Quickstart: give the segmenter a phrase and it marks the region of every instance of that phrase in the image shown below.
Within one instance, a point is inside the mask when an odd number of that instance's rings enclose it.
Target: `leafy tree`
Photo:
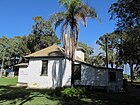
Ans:
[[[31,35],[30,33],[28,37],[27,35],[27,40],[28,50],[29,48],[31,53],[32,53],[39,50],[47,47],[52,45],[56,43],[57,44],[61,43],[60,42],[60,41],[57,37],[51,26],[52,25],[48,22],[50,21],[45,21],[44,18],[40,17],[42,16],[36,16],[38,17],[34,17],[33,19],[35,23],[35,25],[33,25],[33,31]]]
[[[78,38],[80,27],[78,22],[80,21],[78,20],[82,20],[82,21],[85,27],[86,25],[86,18],[90,17],[91,18],[96,18],[97,16],[95,10],[82,2],[82,0],[59,0],[59,2],[66,10],[64,12],[60,12],[53,15],[50,19],[51,23],[56,27],[54,28],[58,27],[61,23],[62,27],[62,41],[65,49],[67,50],[66,46],[64,45],[66,45],[65,36],[67,31],[70,30],[70,34],[68,35],[69,37],[69,43],[71,43],[71,44],[72,50],[71,48],[69,55],[70,53],[69,58],[72,59],[72,64],[75,59],[75,51],[77,47],[78,42]],[[74,84],[74,80],[72,75],[72,84],[73,86]],[[72,69],[72,73],[73,75],[73,67]]]
[[[109,9],[109,13],[111,14],[111,18],[109,19],[117,20],[117,21],[116,25],[118,26],[118,30],[123,30],[123,31],[128,29],[129,28],[134,28],[135,26],[139,26],[140,24],[140,3],[138,1],[140,0],[118,0],[117,2],[112,4]]]
[[[121,41],[118,45],[118,53],[120,61],[122,61],[129,64],[130,65],[131,73],[131,81],[133,81],[133,72],[134,74],[133,66],[136,65],[136,69],[138,67],[139,63],[139,57],[138,59],[139,53],[139,49],[138,51],[140,44],[139,46],[140,34],[140,11],[139,4],[140,6],[139,0],[118,0],[117,2],[112,4],[109,10],[109,12],[111,15],[111,19],[116,20],[117,20],[116,24],[118,28],[117,29],[121,37]]]
[[[15,63],[16,58],[19,58],[19,62],[17,63],[24,62],[25,58],[23,57],[31,52],[30,51],[27,47],[27,37],[25,36],[20,37],[22,36],[16,36],[12,38],[11,41],[13,43],[11,43],[14,50],[13,49],[12,56],[11,54],[13,61],[14,59],[13,66]]]
[[[99,53],[98,55],[94,56],[92,56],[91,60],[93,65],[100,67],[105,67],[105,57],[103,53]]]
[[[118,53],[119,52],[118,56],[119,60],[129,64],[131,73],[131,80],[132,82],[134,78],[133,74],[134,76],[134,65],[136,65],[135,70],[137,69],[137,68],[140,64],[140,58],[139,60],[140,53],[140,49],[139,51],[140,47],[140,35],[139,37],[137,33],[140,33],[140,30],[136,28],[134,29],[128,29],[130,30],[126,32],[128,33],[123,33],[123,36],[125,36],[121,42],[122,43],[118,44],[118,51],[119,49]]]
[[[97,44],[101,46],[99,47],[105,52],[102,52],[97,56],[101,56],[97,58],[101,58],[104,62],[106,64],[110,63],[108,64],[110,64],[112,68],[118,68],[120,65],[117,58],[117,46],[118,44],[116,43],[119,43],[120,38],[117,34],[113,33],[109,33],[111,34],[106,34],[100,37],[99,40],[96,41]],[[107,54],[107,59],[105,55],[106,52]],[[107,52],[105,51],[107,50]],[[109,60],[107,61],[105,60],[107,60]]]
[[[0,60],[2,65],[2,69],[15,65],[15,62],[16,58],[22,58],[27,54],[29,54],[29,50],[27,48],[27,44],[25,44],[23,40],[25,37],[15,36],[14,38],[10,38],[4,37],[0,38],[0,58],[1,58]]]
[[[11,46],[9,44],[9,39],[6,37],[2,37],[0,40],[0,51],[1,65],[2,63],[1,69],[4,69],[6,61],[7,61],[10,59],[9,55],[10,57],[10,52],[9,54],[11,47],[10,49]]]

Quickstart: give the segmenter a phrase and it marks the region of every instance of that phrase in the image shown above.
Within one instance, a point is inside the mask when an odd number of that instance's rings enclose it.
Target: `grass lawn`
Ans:
[[[10,77],[12,78],[8,77],[2,77],[4,78],[0,78],[0,86],[3,85],[16,85],[17,83],[17,77]]]
[[[92,91],[88,91],[86,95],[82,97],[78,98],[74,97],[68,98],[60,96],[59,91],[60,90],[52,90],[46,89],[42,90],[36,89],[28,89],[19,87],[9,86],[8,85],[12,83],[15,84],[15,82],[8,82],[10,78],[5,78],[3,82],[1,79],[0,82],[1,83],[5,84],[4,85],[0,85],[0,105],[139,105],[140,95],[138,96],[132,95],[128,93],[122,93],[118,94],[112,93],[100,92]],[[14,78],[10,81],[18,80]],[[140,87],[137,86],[137,89],[140,89]],[[4,83],[4,81],[7,82],[7,83],[8,84]],[[6,79],[8,80],[5,80]]]

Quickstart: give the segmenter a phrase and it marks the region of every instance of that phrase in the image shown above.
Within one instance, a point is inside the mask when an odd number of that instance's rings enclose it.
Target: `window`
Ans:
[[[110,82],[116,82],[116,72],[109,72],[109,78]]]
[[[48,75],[48,60],[43,60],[42,63],[42,70],[41,75]]]
[[[81,65],[79,64],[74,64],[74,80],[81,80]]]

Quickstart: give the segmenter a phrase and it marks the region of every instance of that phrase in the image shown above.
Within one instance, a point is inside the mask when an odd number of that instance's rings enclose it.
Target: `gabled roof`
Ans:
[[[53,45],[49,47],[48,47],[33,53],[26,56],[24,57],[41,57],[54,56],[64,56],[64,49],[60,47],[57,45]]]

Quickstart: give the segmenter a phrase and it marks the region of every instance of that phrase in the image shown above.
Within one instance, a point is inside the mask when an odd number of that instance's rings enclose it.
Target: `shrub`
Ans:
[[[60,88],[58,87],[54,89],[51,89],[49,95],[54,96],[61,96],[61,90],[64,88]]]
[[[85,95],[86,89],[85,88],[75,87],[77,88],[73,87],[67,87],[69,88],[65,88],[65,89],[61,91],[61,95],[64,97],[80,97]]]

